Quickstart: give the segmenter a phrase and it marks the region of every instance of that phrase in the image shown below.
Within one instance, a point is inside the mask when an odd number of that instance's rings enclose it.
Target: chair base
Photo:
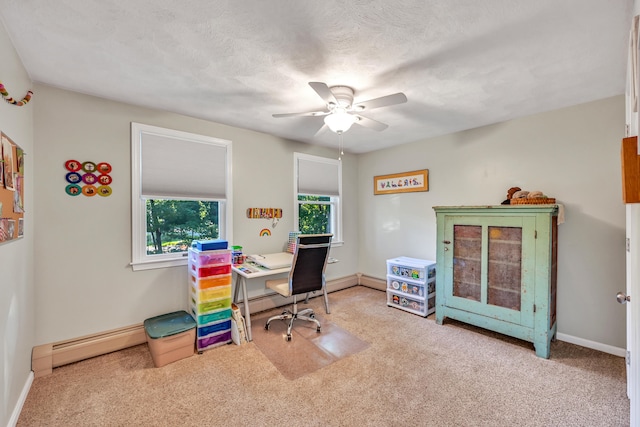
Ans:
[[[269,318],[266,322],[265,327],[266,330],[269,330],[270,322],[274,320],[288,320],[287,335],[286,339],[290,342],[292,335],[291,336],[293,325],[295,320],[301,320],[313,322],[316,324],[316,332],[321,332],[321,325],[319,321],[315,318],[315,315],[312,309],[305,309],[299,312],[297,310],[297,305],[294,301],[293,311],[288,310],[284,310],[282,314],[273,316]]]

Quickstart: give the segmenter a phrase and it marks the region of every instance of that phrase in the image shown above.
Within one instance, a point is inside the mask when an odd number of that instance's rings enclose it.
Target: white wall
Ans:
[[[361,213],[359,266],[364,274],[385,278],[385,260],[402,255],[430,259],[436,256],[436,223],[433,205],[489,205],[502,203],[509,187],[518,186],[526,190],[540,190],[556,199],[566,207],[566,223],[559,226],[558,285],[558,331],[563,334],[620,348],[625,348],[625,310],[615,299],[615,293],[625,288],[625,209],[621,195],[620,142],[624,134],[624,97],[620,96],[573,107],[366,154],[359,157],[360,207]],[[429,168],[429,192],[373,196],[373,176],[414,170]]]
[[[34,98],[29,104],[19,107],[0,100],[0,130],[6,134],[25,151],[25,237],[0,245],[0,340],[2,347],[0,354],[0,425],[7,425],[30,375],[31,367],[30,358],[34,335],[35,321],[33,308],[34,292],[33,262],[34,230],[33,213],[35,209],[33,194],[34,179],[33,144],[33,110]],[[2,57],[0,64],[0,77],[9,95],[18,100],[22,99],[33,86],[13,47],[3,25],[0,25],[0,50]],[[2,206],[3,212],[12,210],[13,206]]]
[[[150,316],[187,308],[187,267],[179,267],[133,272],[129,266],[131,260],[130,167],[130,121],[232,140],[234,216],[233,244],[243,245],[245,253],[283,251],[293,224],[293,151],[335,157],[337,151],[286,140],[258,133],[164,112],[147,109],[49,87],[37,85],[38,102],[35,107],[36,183],[35,195],[40,207],[36,215],[37,241],[35,258],[37,293],[34,305],[36,312],[36,345],[68,339],[140,323]],[[357,272],[357,160],[351,155],[343,159],[345,244],[332,250],[331,255],[340,259],[340,263],[330,266],[327,271],[328,280]],[[112,165],[113,193],[110,197],[72,197],[65,194],[65,161],[71,159],[81,161],[108,162]],[[271,221],[245,218],[248,207],[283,208],[283,218],[268,237],[259,237],[259,230],[271,227]],[[261,294],[265,283],[257,280],[249,282],[249,295]]]

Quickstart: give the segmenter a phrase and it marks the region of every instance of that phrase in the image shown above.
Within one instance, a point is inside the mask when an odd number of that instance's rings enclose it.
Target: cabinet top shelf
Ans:
[[[490,205],[464,206],[433,206],[434,211],[439,212],[454,212],[458,211],[473,212],[479,212],[486,213],[492,211],[497,213],[502,212],[541,213],[558,213],[558,204],[534,204],[532,205]]]

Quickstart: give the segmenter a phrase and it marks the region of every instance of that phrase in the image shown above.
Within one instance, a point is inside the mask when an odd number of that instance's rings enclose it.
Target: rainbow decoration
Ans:
[[[271,231],[269,229],[265,228],[260,231],[260,236],[271,236]]]
[[[17,101],[11,97],[10,98],[9,94],[2,83],[0,81],[0,92],[5,100],[7,102],[14,105],[18,106],[22,106],[28,103],[30,100],[33,94],[33,92],[29,90],[25,96],[21,101]]]

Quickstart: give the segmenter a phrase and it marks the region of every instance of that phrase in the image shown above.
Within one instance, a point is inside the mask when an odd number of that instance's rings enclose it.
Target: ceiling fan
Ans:
[[[273,114],[273,118],[308,116],[325,116],[324,121],[325,123],[318,133],[320,133],[327,127],[336,133],[341,134],[350,129],[351,125],[355,123],[377,131],[381,131],[387,128],[387,124],[372,119],[362,115],[361,113],[373,109],[407,102],[407,97],[402,93],[397,93],[356,103],[354,105],[354,90],[346,86],[338,86],[328,87],[324,82],[309,82],[309,84],[314,90],[323,100],[326,104],[326,110],[295,113]]]

